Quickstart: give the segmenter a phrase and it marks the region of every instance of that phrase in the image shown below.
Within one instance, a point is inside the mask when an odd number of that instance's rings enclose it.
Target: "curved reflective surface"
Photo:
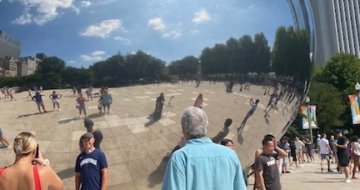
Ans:
[[[261,147],[261,140],[264,135],[270,133],[279,138],[284,134],[295,116],[307,90],[312,67],[311,58],[313,46],[311,41],[313,37],[308,32],[312,27],[306,1],[261,1],[241,7],[228,1],[214,1],[209,4],[207,1],[201,2],[184,1],[180,7],[174,7],[171,2],[148,5],[162,11],[152,15],[172,15],[181,18],[188,16],[194,23],[199,25],[207,22],[215,27],[224,27],[223,33],[212,33],[211,27],[204,31],[194,29],[187,31],[195,35],[200,31],[200,36],[192,38],[186,42],[189,47],[177,61],[170,60],[167,66],[168,82],[153,83],[146,78],[139,81],[146,84],[115,88],[109,88],[114,100],[110,114],[99,115],[97,109],[97,101],[88,101],[88,113],[95,123],[95,128],[101,130],[104,134],[102,149],[108,157],[110,173],[109,186],[115,189],[160,189],[167,159],[171,151],[179,142],[182,136],[180,120],[183,109],[191,105],[201,105],[209,117],[208,135],[217,139],[223,137],[234,141],[234,148],[240,157],[243,167],[247,168],[253,161],[255,150]],[[1,115],[6,126],[7,135],[10,139],[21,130],[32,130],[39,140],[43,154],[52,161],[52,165],[69,188],[73,187],[73,168],[78,151],[78,139],[85,130],[82,119],[73,119],[77,114],[74,103],[74,98],[69,90],[58,90],[64,97],[62,101],[62,111],[39,115],[30,113],[25,108],[34,107],[33,102],[20,100],[16,102],[3,102]],[[156,100],[160,94],[164,92],[164,103],[161,116],[156,116]],[[3,150],[7,157],[0,164],[7,165],[13,160],[12,150]],[[160,34],[166,37],[181,38],[176,32],[167,31]],[[148,23],[153,28],[160,27],[158,19]],[[169,55],[176,51],[176,40],[173,47],[164,52]],[[179,10],[187,8],[194,10],[188,15]],[[228,129],[224,129],[230,122],[225,122],[229,117],[233,121]],[[197,101],[198,95],[202,93],[202,101]],[[49,89],[45,94],[51,94]],[[46,102],[50,108],[51,102]],[[169,59],[159,56],[160,59]],[[228,25],[223,23],[229,21]]]

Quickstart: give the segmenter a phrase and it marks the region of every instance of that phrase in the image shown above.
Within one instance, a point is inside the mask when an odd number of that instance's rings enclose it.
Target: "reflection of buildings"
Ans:
[[[21,48],[20,43],[18,40],[4,32],[0,30],[0,58],[9,57],[13,57],[17,58],[20,56],[20,52]]]
[[[315,62],[319,64],[323,64],[330,59],[333,54],[340,52],[350,53],[360,57],[359,47],[360,31],[359,27],[360,19],[360,1],[356,0],[309,0],[313,11],[314,22],[316,27],[315,28],[316,43]]]
[[[16,39],[8,34],[0,30],[0,77],[4,77],[25,76],[30,75],[34,73],[37,67],[38,62],[43,58],[47,58],[45,54],[39,54],[40,58],[30,57],[20,57],[20,53],[21,49],[20,42]]]
[[[312,12],[311,7],[309,3],[309,0],[287,0],[290,7],[291,12],[292,12],[294,24],[296,28],[301,29],[306,29],[310,37],[310,52],[314,52],[315,47],[315,43],[314,39],[315,35],[314,34]]]

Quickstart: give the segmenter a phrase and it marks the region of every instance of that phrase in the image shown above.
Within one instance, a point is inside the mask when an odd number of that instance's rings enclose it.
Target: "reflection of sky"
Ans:
[[[203,48],[212,46],[216,43],[224,42],[231,36],[237,38],[245,34],[253,35],[258,32],[264,32],[271,46],[274,40],[275,32],[279,25],[292,26],[292,19],[288,4],[285,0],[274,0],[270,1],[264,0],[183,0],[179,1],[157,0],[148,1],[140,0],[92,0],[88,1],[72,0],[20,0],[16,1],[10,0],[1,0],[0,5],[0,29],[10,34],[20,40],[22,44],[22,56],[34,55],[39,52],[43,52],[48,55],[55,55],[66,61],[67,65],[80,66],[86,66],[120,52],[124,55],[139,50],[143,51],[168,62],[190,55],[199,56]]]

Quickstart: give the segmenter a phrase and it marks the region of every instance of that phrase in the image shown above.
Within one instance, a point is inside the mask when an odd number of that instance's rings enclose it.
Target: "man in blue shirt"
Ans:
[[[236,152],[229,148],[212,142],[210,138],[206,137],[206,134],[208,123],[207,115],[202,109],[192,106],[185,109],[181,121],[182,129],[184,137],[187,141],[184,147],[174,152],[168,163],[162,188],[164,190],[176,190],[180,189],[193,190],[205,189],[218,190],[247,190],[244,180],[240,162]]]
[[[95,139],[92,133],[88,132],[82,136],[83,152],[78,156],[76,160],[75,171],[75,190],[99,190],[106,189],[107,183],[108,174],[107,167],[107,161],[104,153],[98,149],[97,150],[94,146]]]

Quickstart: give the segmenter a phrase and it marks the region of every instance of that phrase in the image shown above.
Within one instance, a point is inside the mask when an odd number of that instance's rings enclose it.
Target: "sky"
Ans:
[[[189,55],[199,57],[204,47],[212,47],[217,43],[225,43],[228,38],[233,37],[237,39],[246,34],[253,35],[262,31],[268,40],[271,47],[274,40],[276,29],[280,26],[288,26],[293,25],[291,13],[286,0],[141,0],[7,0],[0,0],[0,29],[21,41],[21,56],[34,56],[38,53],[44,53],[49,56],[56,56],[65,61],[67,66],[82,67],[87,67],[98,61],[104,60],[118,53],[122,55],[131,54],[139,50],[163,60],[167,63],[177,60]]]

